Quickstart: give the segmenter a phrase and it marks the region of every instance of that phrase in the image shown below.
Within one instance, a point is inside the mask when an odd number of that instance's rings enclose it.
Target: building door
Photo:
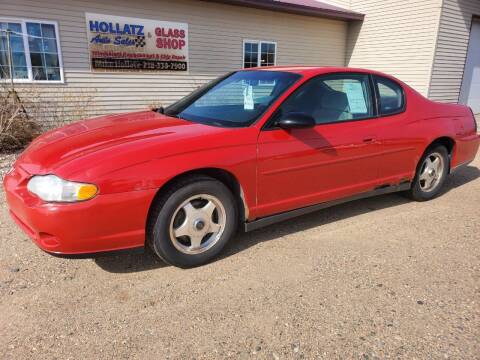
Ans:
[[[464,71],[464,75],[460,97],[460,103],[466,104],[472,108],[475,114],[480,114],[480,20],[473,20],[472,25],[468,50],[466,63]]]

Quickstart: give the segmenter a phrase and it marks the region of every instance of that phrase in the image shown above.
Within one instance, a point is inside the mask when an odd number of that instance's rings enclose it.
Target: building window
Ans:
[[[57,24],[53,22],[28,20],[6,20],[0,19],[0,79],[7,80],[11,78],[9,62],[7,38],[6,30],[10,30],[10,46],[12,55],[13,79],[20,82],[63,82],[63,71],[61,61],[61,56]]]
[[[272,66],[276,65],[276,48],[277,46],[275,42],[262,41],[250,40],[244,40],[244,68],[261,67],[268,66]]]

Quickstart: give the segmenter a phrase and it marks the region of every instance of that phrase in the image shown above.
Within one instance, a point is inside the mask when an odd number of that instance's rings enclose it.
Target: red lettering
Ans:
[[[163,47],[163,38],[157,38],[156,44],[157,48],[158,48],[162,49]]]
[[[164,49],[182,49],[186,46],[186,42],[185,40],[181,40],[166,38],[157,38],[156,43],[157,48]]]
[[[185,30],[176,29],[168,28],[169,29],[161,28],[157,28],[155,29],[155,33],[158,37],[173,38],[185,38],[186,36]]]
[[[183,49],[186,45],[186,41],[178,39],[186,39],[186,31],[179,29],[165,28],[157,27],[155,30],[156,37],[157,35],[156,44],[157,48],[164,49]]]

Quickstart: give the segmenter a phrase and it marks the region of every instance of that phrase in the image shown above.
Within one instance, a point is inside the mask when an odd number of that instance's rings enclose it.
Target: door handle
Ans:
[[[375,142],[376,139],[373,137],[366,137],[368,138],[364,138],[363,141],[365,143],[370,143]]]

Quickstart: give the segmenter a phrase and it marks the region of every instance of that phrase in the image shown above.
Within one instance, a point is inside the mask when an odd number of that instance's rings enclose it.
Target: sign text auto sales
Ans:
[[[87,13],[86,17],[91,65],[93,69],[140,71],[188,71],[188,24],[104,15]]]

